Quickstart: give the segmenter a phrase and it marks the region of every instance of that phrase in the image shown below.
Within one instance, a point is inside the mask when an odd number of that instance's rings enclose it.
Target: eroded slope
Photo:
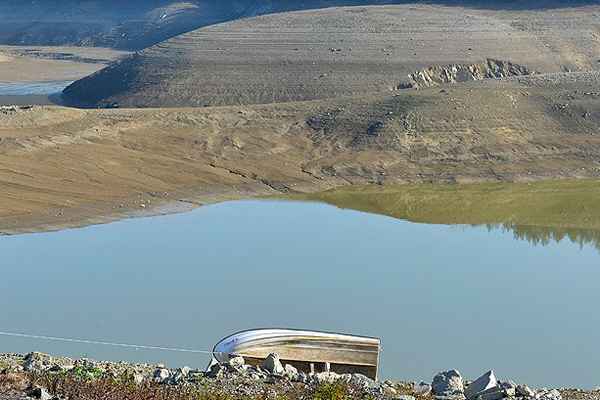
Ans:
[[[473,9],[413,4],[409,5],[366,7],[347,7],[279,14],[246,19],[203,28],[171,39],[136,54],[124,61],[77,82],[65,90],[66,96],[73,101],[97,107],[194,107],[310,100],[395,89],[411,82],[411,75],[428,69],[450,65],[481,65],[491,58],[497,63],[519,66],[520,71],[549,72],[597,69],[600,46],[599,23],[600,7],[522,11]]]

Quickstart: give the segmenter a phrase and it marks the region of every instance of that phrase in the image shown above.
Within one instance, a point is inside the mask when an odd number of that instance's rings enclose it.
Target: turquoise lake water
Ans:
[[[417,224],[382,216],[346,210],[323,204],[264,200],[248,200],[211,205],[186,214],[128,220],[104,225],[52,233],[0,237],[1,273],[0,330],[62,337],[207,350],[229,333],[256,327],[290,327],[377,336],[382,340],[380,378],[396,380],[430,380],[439,371],[456,368],[468,379],[473,379],[493,368],[498,378],[536,386],[592,388],[600,384],[600,319],[598,315],[600,284],[600,252],[592,245],[578,245],[566,240],[539,245],[515,239],[511,232],[483,227]],[[58,356],[85,357],[204,368],[210,356],[204,355],[35,340],[0,336],[0,351],[20,353],[37,350]]]

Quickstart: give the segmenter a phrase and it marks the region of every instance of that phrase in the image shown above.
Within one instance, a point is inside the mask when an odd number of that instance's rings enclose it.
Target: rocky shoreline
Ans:
[[[490,370],[474,381],[465,380],[457,370],[441,372],[435,376],[431,382],[376,381],[360,374],[338,374],[331,372],[309,374],[299,371],[289,364],[283,365],[276,354],[271,354],[262,366],[248,365],[242,357],[236,357],[226,363],[219,363],[213,358],[205,370],[196,370],[186,367],[171,369],[161,364],[153,365],[54,357],[36,351],[25,355],[9,354],[0,354],[0,400],[11,400],[36,398],[45,400],[83,398],[63,395],[69,390],[59,390],[56,383],[51,387],[45,387],[40,377],[57,378],[69,376],[74,378],[73,382],[92,382],[96,380],[120,381],[125,380],[138,386],[172,388],[177,392],[194,393],[195,398],[206,398],[216,394],[221,398],[298,398],[312,398],[337,397],[323,394],[323,387],[330,395],[336,384],[344,387],[344,398],[411,400],[595,400],[600,399],[600,387],[590,391],[579,389],[561,389],[534,388],[508,380],[498,380]]]

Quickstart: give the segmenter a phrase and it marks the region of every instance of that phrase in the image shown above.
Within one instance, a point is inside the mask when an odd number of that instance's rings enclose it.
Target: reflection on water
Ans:
[[[553,242],[559,243],[566,238],[581,248],[585,245],[592,245],[600,252],[600,230],[588,229],[532,226],[513,224],[487,224],[488,230],[497,229],[501,229],[505,232],[511,232],[516,240],[524,240],[535,245],[547,245]]]
[[[73,82],[71,81],[53,81],[51,82],[9,82],[11,83],[0,82],[0,106],[16,106],[37,105],[41,106],[50,105],[65,105],[61,95],[64,88]]]
[[[318,201],[344,208],[389,216],[413,222],[454,225],[458,224],[485,225],[490,229],[501,229],[506,232],[512,232],[515,238],[542,245],[567,239],[581,246],[589,243],[600,250],[600,182],[595,180],[578,180],[574,181],[555,181],[532,183],[491,183],[458,185],[438,184],[413,184],[394,186],[355,186],[343,187],[320,193],[287,196],[288,199]]]
[[[323,203],[256,200],[221,203],[184,214],[128,220],[99,226],[42,234],[0,237],[1,273],[0,330],[53,336],[203,350],[210,350],[216,341],[233,332],[256,327],[290,327],[377,336],[382,339],[380,378],[400,380],[430,380],[437,372],[457,367],[467,379],[474,379],[492,367],[500,378],[536,386],[594,387],[598,384],[600,319],[596,318],[600,285],[600,255],[594,247],[553,241],[564,233],[578,232],[573,238],[587,238],[582,232],[597,225],[593,202],[580,206],[582,192],[594,193],[591,181],[562,189],[536,188],[547,198],[524,195],[521,186],[465,187],[353,188],[311,196],[371,213],[344,210]],[[34,349],[55,355],[144,362],[204,368],[209,356],[201,355],[0,337],[0,352],[26,352]],[[517,234],[548,245],[538,247],[512,237]],[[506,222],[511,234],[484,225]],[[563,202],[580,211],[560,216]],[[374,212],[427,223],[418,224],[374,214]],[[543,229],[536,221],[556,234],[551,240]]]
[[[50,95],[16,95],[6,96],[0,95],[0,106],[28,106],[33,105],[37,106],[58,105],[64,105],[64,102],[60,94],[54,94]]]
[[[62,92],[62,90],[72,83],[72,81],[54,81],[50,82],[9,82],[11,83],[0,82],[0,95],[5,96],[43,95],[49,95]]]

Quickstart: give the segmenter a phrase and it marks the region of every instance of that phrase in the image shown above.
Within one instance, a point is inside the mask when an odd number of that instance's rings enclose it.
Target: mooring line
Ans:
[[[122,347],[135,348],[136,350],[143,349],[192,353],[209,354],[213,355],[217,354],[235,356],[251,357],[253,356],[235,352],[232,354],[228,354],[221,352],[210,351],[206,350],[188,349],[154,346],[135,344],[131,344],[111,342],[69,338],[49,336],[28,334],[21,333],[7,332],[0,331],[0,336],[5,336],[54,341],[59,341],[75,343],[89,344]],[[368,353],[375,353],[383,351],[380,345],[378,351],[354,349],[354,351]]]
[[[69,342],[100,345],[135,348],[136,350],[141,349],[146,349],[168,351],[193,353],[214,354],[215,352],[205,350],[187,349],[153,346],[134,344],[130,344],[111,342],[89,340],[58,337],[28,334],[7,332],[0,331],[0,335],[6,336],[35,339],[46,340]],[[220,352],[216,352],[217,353],[223,354]]]

